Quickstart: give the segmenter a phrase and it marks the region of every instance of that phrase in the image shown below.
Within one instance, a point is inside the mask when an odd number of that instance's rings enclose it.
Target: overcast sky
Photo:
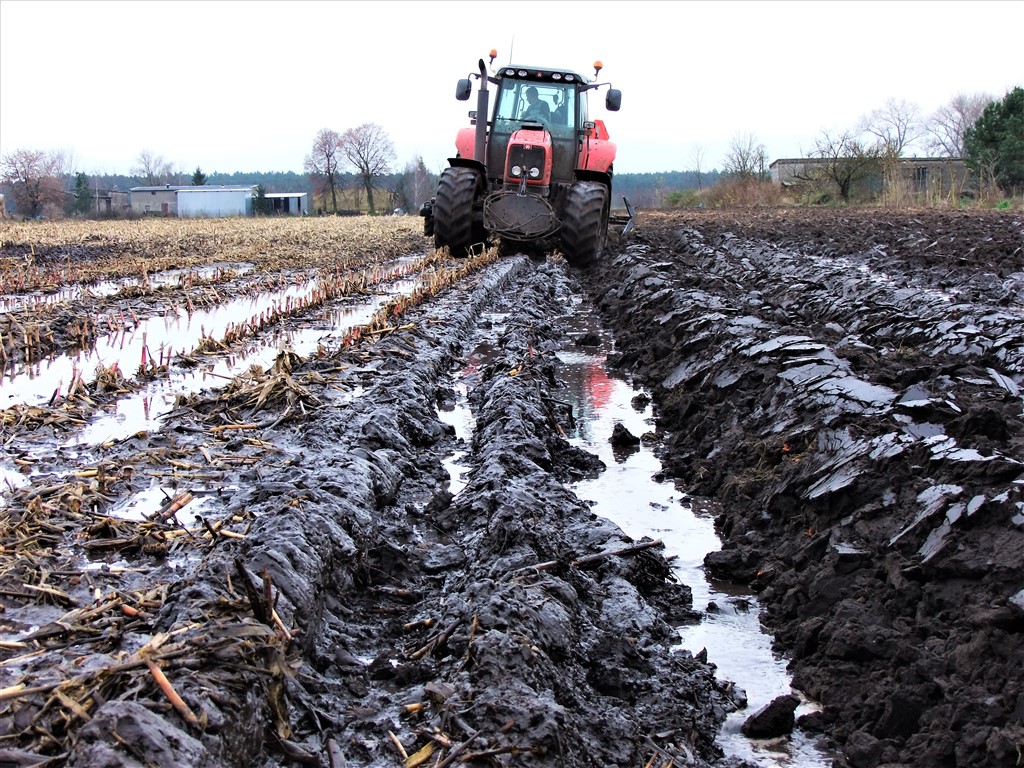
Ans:
[[[604,118],[618,149],[617,172],[649,172],[692,169],[700,151],[704,170],[720,166],[732,140],[752,134],[772,159],[809,153],[821,131],[848,128],[890,98],[914,103],[926,117],[958,93],[986,92],[998,98],[1024,81],[1024,1],[931,1],[675,2],[628,0],[296,2],[258,1],[138,0],[127,2],[0,0],[0,155],[19,149],[63,150],[73,155],[75,171],[129,174],[142,150],[151,150],[185,172],[300,171],[319,128],[341,131],[369,122],[378,123],[394,140],[398,170],[419,154],[434,172],[443,169],[471,105],[454,99],[455,84],[493,47],[500,62],[567,67],[590,77],[595,59],[605,63],[600,79],[623,91],[621,112],[605,114],[602,95],[591,101],[591,117]]]

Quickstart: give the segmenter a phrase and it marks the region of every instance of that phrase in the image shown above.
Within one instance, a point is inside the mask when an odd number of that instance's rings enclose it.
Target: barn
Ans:
[[[283,215],[308,215],[308,202],[306,193],[267,193],[265,196],[268,202],[268,213]]]
[[[219,186],[204,186],[182,187],[177,190],[177,215],[182,218],[194,218],[240,216],[247,216],[253,214],[253,187],[246,185],[223,185]]]
[[[177,191],[188,187],[169,185],[152,186],[132,187],[129,192],[130,206],[132,213],[141,215],[150,214],[169,216],[177,215]]]

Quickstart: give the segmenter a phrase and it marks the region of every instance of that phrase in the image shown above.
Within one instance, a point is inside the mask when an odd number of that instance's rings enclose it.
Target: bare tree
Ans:
[[[696,175],[697,186],[698,190],[702,189],[703,166],[704,160],[704,147],[700,145],[695,145],[691,155],[691,160],[693,165],[693,169]]]
[[[936,155],[962,159],[965,155],[964,142],[965,131],[974,125],[988,104],[995,100],[987,93],[966,94],[961,93],[955,95],[947,104],[939,108],[928,120],[926,128],[928,135],[928,150]]]
[[[855,185],[860,182],[878,174],[881,169],[883,152],[879,145],[868,146],[859,140],[853,132],[846,131],[833,135],[826,131],[822,131],[822,135],[816,141],[814,155],[825,162],[812,165],[812,171],[797,177],[807,181],[825,181],[834,185],[843,201],[848,202]]]
[[[154,186],[170,183],[175,173],[172,163],[168,162],[161,156],[148,149],[143,149],[136,159],[136,164],[131,170],[132,174],[143,179],[148,186]]]
[[[882,108],[874,110],[868,117],[862,119],[861,130],[865,133],[872,135],[879,143],[882,154],[889,159],[902,157],[907,148],[923,135],[924,131],[919,116],[920,111],[918,106],[903,100],[888,99]]]
[[[429,172],[425,165],[422,156],[418,156],[412,161],[407,163],[394,190],[396,198],[396,203],[409,212],[418,211],[422,204],[432,196],[436,187],[437,177]]]
[[[763,144],[759,143],[753,134],[739,134],[732,139],[723,164],[725,173],[742,179],[755,178],[762,181],[767,175],[767,151]]]
[[[395,159],[395,152],[390,138],[381,127],[373,123],[366,123],[356,128],[347,130],[341,138],[341,151],[361,179],[366,194],[369,211],[371,215],[376,213],[372,185],[374,177],[390,172],[390,163]]]
[[[337,190],[340,184],[339,173],[341,137],[336,131],[324,127],[316,135],[311,153],[304,159],[304,168],[305,172],[319,179],[320,194],[324,195],[329,191],[334,213],[338,212],[337,197]]]
[[[65,193],[63,177],[68,173],[68,162],[63,152],[48,152],[40,150],[20,149],[4,156],[0,161],[0,181],[9,186],[16,208],[31,217],[36,217],[51,209],[63,210]]]

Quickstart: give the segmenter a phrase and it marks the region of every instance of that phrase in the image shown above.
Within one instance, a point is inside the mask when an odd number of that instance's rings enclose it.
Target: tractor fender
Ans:
[[[462,167],[471,168],[477,171],[483,180],[486,175],[486,170],[483,164],[470,157],[457,156],[453,158],[448,158],[449,165],[452,167]]]
[[[593,181],[602,183],[610,189],[612,184],[612,175],[610,166],[607,171],[601,171],[585,169],[577,169],[574,173],[575,181]]]
[[[606,172],[612,167],[616,154],[616,144],[610,141],[590,138],[583,140],[583,150],[580,157],[580,170]]]
[[[457,156],[463,158],[475,158],[475,128],[469,127],[459,129],[456,138],[456,143]]]

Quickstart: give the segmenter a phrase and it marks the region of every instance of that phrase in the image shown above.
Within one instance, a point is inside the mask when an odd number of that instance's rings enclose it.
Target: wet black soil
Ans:
[[[1020,387],[1024,370],[1024,217],[1019,213],[766,212],[649,217],[639,235],[589,278],[603,315],[617,333],[617,363],[653,392],[666,439],[665,470],[691,493],[716,500],[725,547],[705,560],[711,573],[752,584],[766,610],[764,620],[792,661],[794,684],[824,705],[799,726],[826,734],[839,748],[838,765],[1018,766],[1024,743],[1024,408]]]
[[[1024,400],[1024,236],[1017,212],[775,211],[642,215],[635,235],[614,241],[604,263],[586,273],[517,256],[493,261],[356,346],[308,359],[286,354],[253,385],[184,399],[159,429],[105,445],[75,480],[67,453],[55,450],[27,487],[7,490],[0,513],[3,644],[0,648],[0,765],[408,766],[738,766],[714,743],[719,726],[743,695],[702,659],[674,648],[676,624],[691,616],[689,588],[676,582],[657,542],[632,540],[571,493],[570,483],[603,470],[597,458],[570,445],[557,349],[575,344],[562,323],[572,302],[591,298],[617,336],[613,363],[653,395],[666,477],[715,513],[725,547],[707,558],[709,573],[754,587],[779,650],[791,655],[794,685],[823,705],[795,726],[818,735],[839,766],[1014,766],[1024,748]],[[198,526],[183,534],[171,503],[159,519],[136,525],[106,516],[117,501],[144,490],[146,466],[177,471],[181,490],[204,500]],[[485,313],[505,312],[504,329],[469,394],[476,427],[468,446],[437,415],[453,401],[452,374],[472,351]],[[466,486],[453,497],[444,459],[468,447]]]

